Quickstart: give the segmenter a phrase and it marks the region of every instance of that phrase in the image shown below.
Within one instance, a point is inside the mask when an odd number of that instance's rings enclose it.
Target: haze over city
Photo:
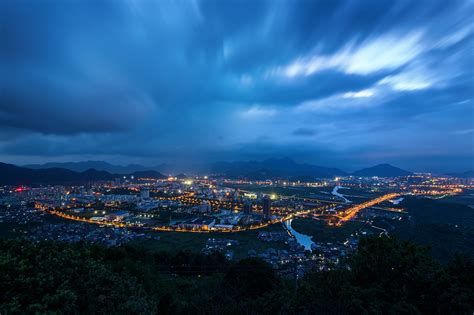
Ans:
[[[414,171],[452,172],[472,169],[474,157],[473,56],[472,1],[95,1],[7,1],[0,3],[1,28],[0,161],[21,165],[36,163],[97,160],[120,164],[138,163],[146,165],[171,164],[187,169],[208,162],[289,157],[301,162],[337,167],[350,171],[380,163],[389,163]]]

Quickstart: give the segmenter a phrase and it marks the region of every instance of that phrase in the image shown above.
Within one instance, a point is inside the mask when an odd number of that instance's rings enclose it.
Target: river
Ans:
[[[402,201],[405,199],[402,197],[394,200],[389,200],[392,204],[397,205]]]
[[[339,186],[335,186],[332,192],[332,194],[343,199],[345,203],[350,203],[351,201],[349,200],[343,195],[339,193],[338,192],[339,189],[348,189],[345,187]]]
[[[290,219],[283,222],[287,230],[294,236],[298,243],[304,247],[305,249],[310,251],[312,250],[311,245],[314,244],[310,236],[303,234],[300,233],[294,230],[291,225],[293,219]]]

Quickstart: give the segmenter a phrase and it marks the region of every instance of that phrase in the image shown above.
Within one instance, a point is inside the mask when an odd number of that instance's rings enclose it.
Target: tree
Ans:
[[[223,281],[224,288],[234,295],[244,297],[258,297],[275,289],[279,283],[279,279],[270,265],[260,259],[248,258],[238,262],[230,268]]]

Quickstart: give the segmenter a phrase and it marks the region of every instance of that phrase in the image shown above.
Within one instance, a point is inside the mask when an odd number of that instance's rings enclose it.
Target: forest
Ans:
[[[426,248],[392,238],[362,238],[358,251],[339,267],[325,272],[309,272],[301,279],[281,277],[266,263],[257,259],[245,259],[232,264],[219,254],[208,256],[186,252],[172,254],[165,252],[155,252],[135,246],[109,248],[82,243],[72,244],[53,242],[32,243],[24,240],[0,240],[0,310],[1,314],[40,313],[87,314],[107,313],[124,314],[182,314],[186,313],[217,314],[255,314],[259,313],[312,314],[408,313],[413,314],[472,314],[474,307],[474,264],[471,258],[457,255],[449,264],[439,264],[431,258]]]

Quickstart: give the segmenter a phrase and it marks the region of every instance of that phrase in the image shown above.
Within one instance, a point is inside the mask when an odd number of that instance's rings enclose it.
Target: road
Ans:
[[[396,193],[390,193],[379,197],[365,202],[354,206],[344,210],[344,214],[341,216],[335,216],[339,219],[333,224],[336,226],[340,226],[345,222],[350,220],[356,216],[363,209],[371,207],[375,205],[383,202],[389,200],[399,197],[402,194]]]

